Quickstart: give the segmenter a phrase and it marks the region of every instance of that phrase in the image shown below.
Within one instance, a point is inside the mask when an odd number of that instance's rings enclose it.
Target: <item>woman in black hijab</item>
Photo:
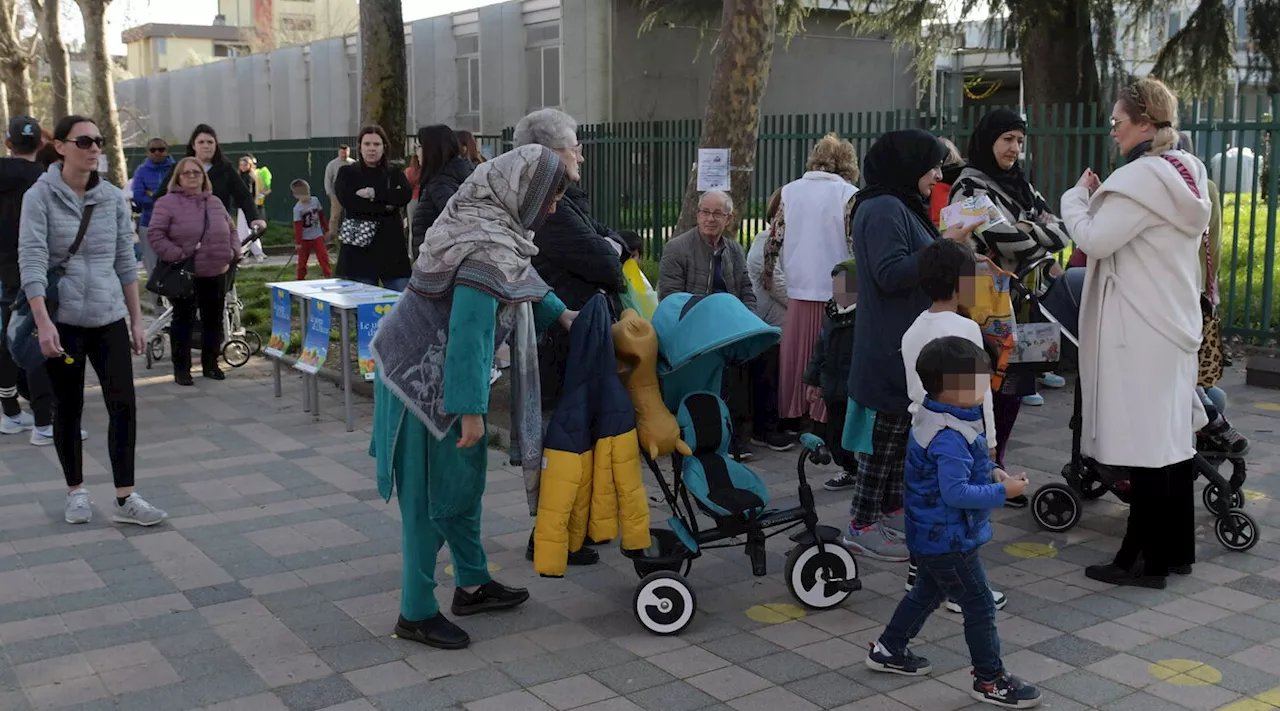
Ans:
[[[1008,109],[995,109],[981,118],[971,138],[968,148],[968,164],[952,188],[950,203],[962,202],[977,195],[987,195],[1004,215],[1006,223],[990,227],[973,235],[971,246],[979,253],[987,256],[1002,269],[1016,273],[1043,256],[1061,251],[1070,242],[1064,223],[1050,212],[1044,199],[1027,180],[1019,159],[1025,148],[1027,125],[1020,115]],[[1000,390],[992,395],[996,429],[995,462],[1002,467],[1008,440],[1022,404],[1041,405],[1044,399],[1036,392],[1036,373],[1009,367]],[[1061,387],[1066,384],[1057,374],[1046,374],[1045,385]],[[1008,505],[1018,507],[1027,505],[1025,496],[1012,498]],[[1016,314],[1021,320],[1030,314]]]
[[[858,338],[854,338],[853,360],[859,366],[850,370],[848,412],[842,445],[855,454],[858,465],[851,508],[851,525],[844,542],[865,556],[899,563],[909,559],[901,535],[886,534],[885,527],[902,531],[902,488],[910,421],[906,377],[900,349],[903,334],[931,302],[919,288],[918,253],[937,239],[938,231],[929,216],[927,200],[935,184],[941,179],[946,149],[938,139],[925,131],[913,129],[887,133],[878,140],[864,156],[863,175],[867,185],[856,197],[852,219],[855,268],[858,282]],[[958,227],[949,230],[944,237],[965,241],[973,230]]]

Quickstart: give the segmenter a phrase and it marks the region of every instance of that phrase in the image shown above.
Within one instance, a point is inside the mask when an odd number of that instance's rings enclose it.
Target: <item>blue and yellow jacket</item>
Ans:
[[[641,550],[650,546],[648,503],[642,481],[635,408],[618,375],[612,339],[610,311],[604,296],[596,295],[583,307],[572,326],[569,360],[561,398],[546,430],[538,512],[535,530],[535,571],[546,576],[563,576],[567,567],[567,553],[581,549],[588,531],[594,540],[612,540],[621,533],[623,549]]]
[[[991,540],[990,509],[1004,506],[1006,495],[1003,484],[992,483],[992,464],[983,430],[982,407],[964,408],[941,404],[927,398],[915,415],[908,445],[904,495],[907,547],[915,556],[933,556],[970,551]]]

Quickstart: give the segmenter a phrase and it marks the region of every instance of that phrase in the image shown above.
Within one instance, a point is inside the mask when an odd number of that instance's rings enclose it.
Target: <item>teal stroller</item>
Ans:
[[[692,451],[692,456],[672,455],[672,478],[668,482],[655,460],[643,454],[673,514],[666,528],[651,528],[651,547],[630,553],[635,570],[642,579],[633,598],[633,612],[640,623],[653,634],[670,635],[680,632],[693,620],[697,599],[685,577],[703,550],[744,546],[755,576],[766,575],[766,542],[769,537],[799,528],[789,538],[795,544],[787,556],[784,575],[788,589],[801,604],[814,609],[834,608],[860,587],[854,555],[842,545],[840,530],[819,524],[812,490],[805,477],[805,463],[828,464],[832,458],[821,438],[805,434],[797,467],[799,506],[786,509],[771,509],[768,488],[751,470],[729,455],[733,423],[720,393],[725,366],[746,363],[780,341],[780,330],[764,323],[731,294],[716,294],[700,297],[682,293],[669,296],[660,303],[652,319],[659,343],[659,370],[665,406],[676,415],[682,438]],[[708,528],[699,527],[699,512],[715,524]]]

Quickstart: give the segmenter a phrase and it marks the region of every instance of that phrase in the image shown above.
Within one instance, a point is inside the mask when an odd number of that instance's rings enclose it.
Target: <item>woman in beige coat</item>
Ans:
[[[1195,391],[1202,323],[1200,307],[1200,245],[1211,216],[1206,169],[1195,156],[1176,150],[1177,98],[1157,79],[1143,79],[1123,89],[1113,108],[1111,133],[1128,162],[1102,183],[1089,169],[1062,199],[1062,215],[1075,243],[1090,255],[1080,314],[1080,371],[1083,389],[1082,452],[1102,464],[1131,470],[1131,497],[1128,527],[1121,547],[1112,564],[1087,567],[1086,576],[1112,584],[1164,588],[1168,573],[1188,573],[1194,560],[1194,433],[1208,422]]]

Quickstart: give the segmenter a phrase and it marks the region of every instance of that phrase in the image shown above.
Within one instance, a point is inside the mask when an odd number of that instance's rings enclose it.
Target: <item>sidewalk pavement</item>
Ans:
[[[298,711],[587,709],[593,711],[767,710],[952,711],[974,705],[960,616],[939,610],[913,649],[934,662],[931,678],[872,674],[862,660],[903,593],[905,566],[858,559],[864,588],[839,609],[818,613],[797,608],[781,580],[787,542],[773,539],[767,577],[753,578],[741,549],[710,551],[694,563],[690,580],[700,601],[696,618],[679,637],[656,637],[644,631],[630,612],[638,577],[614,547],[602,547],[603,562],[558,580],[538,578],[523,556],[530,526],[520,477],[497,451],[491,457],[483,523],[492,571],[505,583],[529,587],[533,598],[518,610],[464,619],[474,644],[466,651],[440,652],[390,637],[398,608],[400,532],[397,507],[379,500],[367,451],[371,404],[358,404],[358,431],[345,433],[336,387],[321,385],[323,418],[317,423],[301,409],[301,380],[287,375],[282,399],[273,399],[267,363],[257,359],[221,384],[198,379],[195,389],[173,386],[166,365],[139,371],[138,490],[173,517],[150,530],[111,524],[112,489],[103,444],[107,420],[95,386],[86,407],[86,475],[95,502],[93,523],[73,528],[61,520],[65,494],[55,453],[16,436],[0,439],[0,709]],[[1040,533],[1027,510],[995,511],[995,540],[983,550],[989,576],[1010,598],[997,620],[1007,667],[1044,691],[1044,707],[1056,710],[1280,709],[1280,433],[1280,393],[1245,388],[1237,373],[1228,382],[1234,423],[1253,440],[1246,506],[1260,524],[1262,540],[1249,554],[1226,553],[1212,537],[1210,517],[1198,506],[1199,560],[1191,577],[1175,577],[1166,591],[1107,587],[1084,578],[1082,566],[1108,559],[1124,526],[1125,508],[1110,497],[1089,503],[1082,523],[1064,536]],[[1034,484],[1052,480],[1069,456],[1069,392],[1046,392],[1046,407],[1022,409],[1009,469],[1027,471]],[[782,505],[795,500],[794,454],[761,453],[753,465]],[[817,491],[823,522],[844,526],[849,494]],[[453,593],[447,555],[439,561],[439,598],[447,603]],[[834,472],[813,471],[815,485]]]

